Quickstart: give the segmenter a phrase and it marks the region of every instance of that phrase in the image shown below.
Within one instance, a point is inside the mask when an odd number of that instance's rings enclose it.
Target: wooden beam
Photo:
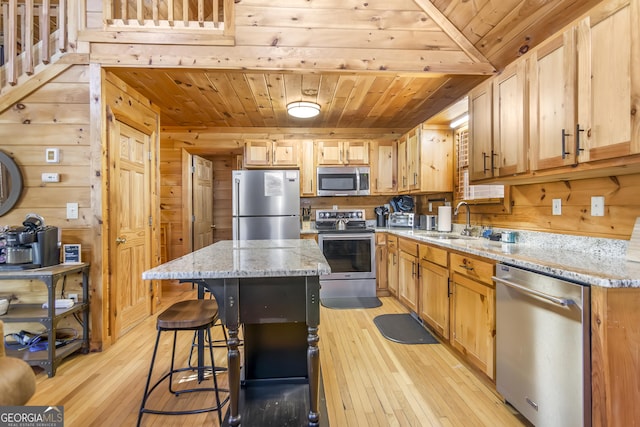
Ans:
[[[418,6],[434,20],[442,30],[454,40],[460,47],[474,62],[489,63],[489,60],[463,35],[433,3],[429,0],[414,0]]]

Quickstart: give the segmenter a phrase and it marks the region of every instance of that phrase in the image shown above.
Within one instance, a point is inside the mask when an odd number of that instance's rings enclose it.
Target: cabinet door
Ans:
[[[495,291],[492,287],[482,284],[455,272],[452,276],[452,285],[453,289],[452,300],[451,324],[453,335],[451,344],[465,355],[469,361],[478,367],[492,379],[494,378],[495,352]]]
[[[416,257],[403,251],[399,251],[399,256],[398,279],[399,283],[398,294],[398,299],[408,308],[412,311],[417,312],[418,310],[417,297],[417,286],[418,266]]]
[[[343,143],[343,153],[344,163],[352,165],[369,165],[369,141],[350,141]]]
[[[272,145],[271,141],[249,141],[245,143],[244,158],[245,166],[267,166],[271,165],[271,153]]]
[[[395,144],[391,141],[386,142],[377,142],[372,145],[372,169],[371,173],[374,180],[372,190],[376,195],[392,194],[396,194],[396,186],[395,173],[396,167]]]
[[[301,193],[302,197],[316,196],[316,172],[314,150],[314,142],[310,140],[306,140],[302,142],[301,153],[300,173]]]
[[[527,159],[528,145],[528,138],[525,129],[525,95],[526,61],[518,60],[505,68],[503,72],[494,79],[493,96],[493,149],[496,156],[494,166],[494,176],[508,176],[526,172],[528,168]]]
[[[456,273],[452,273],[452,307],[451,318],[452,335],[451,342],[453,346],[464,354],[467,360],[483,371],[489,378],[494,379],[495,353],[495,292],[493,288]]]
[[[387,263],[388,255],[386,241],[386,233],[376,233],[376,274],[377,290],[378,290],[386,294],[388,291],[388,286]]]
[[[469,101],[469,177],[471,181],[475,181],[493,177],[493,159],[492,106],[493,102],[492,81],[490,80],[471,90],[468,97]]]
[[[317,165],[341,165],[345,163],[345,160],[343,156],[343,146],[342,142],[338,141],[318,141],[317,144]]]
[[[397,188],[398,192],[405,192],[408,190],[407,165],[408,139],[408,135],[404,134],[398,141],[397,170]]]
[[[636,154],[640,152],[640,24],[640,7],[637,0],[633,0],[624,7],[617,9],[608,6],[609,2],[604,2],[602,7],[598,7],[592,15],[578,24],[578,123],[584,130],[580,138],[584,143],[584,150],[579,157],[580,162],[600,160]]]
[[[419,176],[419,183],[418,190],[426,192],[453,192],[453,133],[450,128],[434,127],[422,127],[420,138],[421,163],[418,165],[420,169]]]
[[[272,143],[272,166],[298,166],[298,157],[299,145],[297,141],[276,141]]]
[[[420,147],[421,139],[420,141],[421,130],[418,128],[410,131],[407,142],[407,170],[408,190],[419,190],[420,180],[420,168],[421,164],[420,151]]]
[[[576,54],[575,31],[571,29],[547,42],[542,46],[534,51],[528,60],[529,94],[529,138],[531,142],[531,170],[540,170],[577,163],[576,152],[576,82]]]
[[[421,260],[420,264],[419,289],[420,293],[419,316],[437,332],[443,337],[449,339],[449,315],[450,311],[449,298],[449,278],[448,269],[426,261]]]
[[[398,253],[397,238],[388,236],[387,245],[388,256],[387,261],[387,282],[389,291],[392,295],[397,296],[398,292],[399,271],[398,258]]]

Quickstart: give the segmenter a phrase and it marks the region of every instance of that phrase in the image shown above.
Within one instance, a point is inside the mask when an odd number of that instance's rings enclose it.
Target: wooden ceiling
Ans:
[[[161,53],[143,55],[133,47],[112,61],[120,66],[109,69],[161,108],[162,126],[197,128],[372,128],[404,130],[414,127],[465,96],[470,89],[593,7],[601,0],[398,0],[322,0],[238,0],[236,4],[236,45],[229,47],[190,46],[179,48],[163,47]],[[286,103],[300,100],[318,102],[322,113],[314,119],[293,119],[286,115]],[[107,54],[98,48],[95,53],[107,59]],[[150,63],[168,66],[151,68]]]

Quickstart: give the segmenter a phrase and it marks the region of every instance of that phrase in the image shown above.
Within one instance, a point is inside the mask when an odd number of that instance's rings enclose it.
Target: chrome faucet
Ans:
[[[466,206],[466,225],[461,234],[466,236],[470,236],[472,231],[472,229],[470,223],[470,207],[468,203],[464,201],[460,201],[462,202],[459,202],[455,209],[453,213],[454,217],[458,215],[459,209],[462,205]]]

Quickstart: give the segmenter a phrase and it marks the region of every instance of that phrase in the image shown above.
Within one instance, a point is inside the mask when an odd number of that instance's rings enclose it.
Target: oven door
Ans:
[[[322,233],[318,235],[318,243],[321,250],[330,265],[332,272],[331,274],[321,276],[321,280],[362,279],[375,279],[375,234],[371,232],[361,233],[350,233]]]

